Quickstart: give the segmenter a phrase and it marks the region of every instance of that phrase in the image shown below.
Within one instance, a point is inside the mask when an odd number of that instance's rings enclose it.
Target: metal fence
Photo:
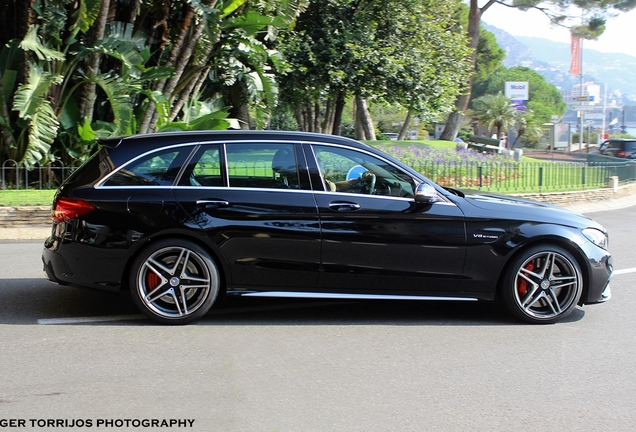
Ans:
[[[9,189],[13,189],[17,190],[24,189],[55,189],[61,185],[80,164],[80,162],[75,162],[69,166],[65,165],[60,161],[52,162],[42,166],[38,165],[32,168],[28,168],[21,166],[14,160],[9,159],[4,161],[0,166],[0,189],[4,190]]]
[[[501,163],[441,162],[413,160],[408,163],[415,169],[437,183],[444,186],[506,192],[533,192],[579,190],[608,187],[612,185],[615,177],[620,184],[636,180],[636,162],[563,162],[545,163],[541,162],[527,163]]]
[[[607,187],[612,185],[615,177],[621,183],[636,181],[636,162],[624,161],[615,161],[609,162],[593,160],[582,162],[537,162],[529,163],[501,162],[493,163],[432,161],[428,160],[406,160],[405,162],[432,180],[444,186],[506,192],[532,192],[578,190]],[[67,166],[58,161],[29,169],[21,166],[14,160],[6,160],[1,165],[0,189],[56,189],[77,167],[79,163]]]

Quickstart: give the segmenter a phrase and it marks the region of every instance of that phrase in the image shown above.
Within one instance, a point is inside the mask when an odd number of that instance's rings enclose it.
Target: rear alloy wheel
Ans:
[[[185,324],[199,318],[209,311],[217,296],[219,289],[219,276],[217,268],[208,253],[194,243],[181,240],[163,240],[152,246],[136,258],[131,271],[130,282],[132,297],[139,309],[155,321],[167,324]]]
[[[521,253],[510,265],[503,279],[502,298],[509,310],[517,317],[527,322],[534,323],[553,323],[568,316],[575,308],[580,298],[583,286],[582,282],[581,271],[577,262],[568,252],[556,246],[545,245],[531,248]]]

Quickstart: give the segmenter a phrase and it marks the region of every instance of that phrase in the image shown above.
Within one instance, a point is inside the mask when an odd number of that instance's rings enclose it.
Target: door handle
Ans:
[[[329,208],[334,211],[340,212],[351,211],[355,211],[360,209],[361,207],[359,204],[350,202],[333,202],[329,204]]]
[[[205,207],[207,209],[212,209],[221,207],[225,207],[229,206],[229,202],[228,201],[220,200],[197,200],[196,203],[199,206]]]

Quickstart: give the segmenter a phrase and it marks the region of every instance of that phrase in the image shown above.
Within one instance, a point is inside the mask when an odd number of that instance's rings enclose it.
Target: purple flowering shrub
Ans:
[[[426,146],[411,145],[413,146],[383,146],[381,150],[413,168],[439,184],[443,186],[454,187],[489,187],[501,182],[510,180],[520,176],[519,163],[505,156],[491,153],[484,153],[471,149],[445,149]]]

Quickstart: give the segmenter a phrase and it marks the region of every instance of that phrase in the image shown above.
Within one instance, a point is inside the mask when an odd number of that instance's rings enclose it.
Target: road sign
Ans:
[[[603,118],[603,114],[601,113],[590,113],[586,114],[586,119],[591,120],[602,120]]]
[[[578,96],[573,99],[578,102],[593,102],[594,100],[594,96],[589,96]]]

